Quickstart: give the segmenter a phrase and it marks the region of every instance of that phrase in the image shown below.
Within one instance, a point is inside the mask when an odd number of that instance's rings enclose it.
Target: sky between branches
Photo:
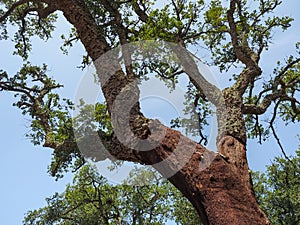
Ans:
[[[0,107],[1,111],[0,122],[1,126],[0,130],[1,150],[2,162],[0,163],[1,183],[0,195],[1,203],[0,217],[2,224],[13,225],[22,224],[22,220],[26,212],[31,209],[35,209],[45,205],[45,198],[54,194],[54,192],[61,192],[65,189],[65,184],[71,181],[72,176],[68,175],[57,182],[47,174],[47,165],[49,165],[51,156],[51,150],[36,146],[34,146],[25,138],[25,134],[29,131],[29,121],[21,115],[20,110],[10,105],[14,102],[13,94],[8,93],[0,93]],[[80,43],[72,49],[68,56],[62,54],[59,48],[62,43],[60,36],[63,33],[67,33],[70,27],[61,16],[57,24],[57,28],[53,35],[54,38],[45,43],[41,42],[40,40],[34,39],[33,44],[33,51],[30,57],[30,62],[41,65],[43,62],[49,65],[50,73],[57,81],[65,86],[63,94],[71,99],[74,97],[77,85],[85,71],[75,68],[80,65],[83,48]],[[298,11],[300,7],[300,2],[297,0],[291,0],[287,1],[283,1],[277,12],[295,18],[291,28],[287,31],[283,33],[276,33],[272,44],[269,51],[264,53],[261,64],[267,73],[270,73],[275,66],[278,59],[282,60],[294,51],[294,43],[299,42],[300,32],[300,16]],[[272,138],[262,145],[258,145],[256,140],[252,140],[248,141],[248,158],[251,169],[263,171],[265,167],[274,157],[281,154],[280,149]],[[21,59],[16,56],[12,56],[13,46],[9,41],[0,41],[0,47],[1,51],[0,56],[0,67],[8,71],[11,76],[15,74],[22,63]],[[299,142],[295,135],[298,130],[297,126],[291,126],[285,130],[283,124],[278,124],[277,128],[288,154],[292,154],[298,146]],[[218,76],[218,72],[216,68],[212,68],[213,73],[219,78],[220,84],[224,86],[228,83],[228,77],[224,76]],[[143,101],[148,105],[157,103],[149,101]],[[151,114],[151,110],[146,113]]]

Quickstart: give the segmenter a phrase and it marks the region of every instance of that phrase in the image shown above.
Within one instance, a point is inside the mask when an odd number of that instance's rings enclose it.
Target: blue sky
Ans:
[[[11,105],[14,101],[12,94],[4,93],[0,93],[0,125],[0,133],[2,162],[0,164],[1,183],[0,194],[1,204],[0,216],[1,224],[12,225],[22,224],[22,220],[26,212],[31,209],[36,209],[45,205],[45,198],[50,196],[57,192],[63,191],[66,183],[70,182],[71,178],[70,175],[58,181],[48,175],[47,170],[51,156],[51,150],[37,146],[33,146],[25,137],[30,123],[26,117],[22,116],[19,110]],[[59,82],[65,85],[64,95],[72,98],[75,94],[78,83],[84,73],[79,69],[75,69],[80,63],[83,50],[80,44],[75,48],[71,50],[68,56],[62,54],[58,47],[63,43],[59,38],[62,33],[67,33],[69,26],[64,20],[60,20],[58,24],[58,28],[54,35],[55,39],[44,43],[38,40],[34,40],[34,47],[33,52],[30,57],[30,61],[37,64],[47,63],[51,72]],[[284,14],[292,16],[296,19],[291,29],[282,34],[280,32],[274,36],[275,38],[269,52],[264,53],[265,58],[263,62],[267,72],[275,65],[278,58],[282,59],[294,50],[294,42],[299,41],[300,33],[300,16],[298,11],[300,7],[300,2],[297,0],[284,1],[279,14]],[[248,150],[249,162],[252,169],[257,170],[264,170],[265,165],[271,162],[274,156],[280,155],[280,151],[273,139],[262,145],[257,145],[255,141],[249,141],[248,146]],[[0,67],[8,71],[11,75],[15,73],[22,62],[18,57],[11,55],[13,47],[9,41],[0,41]],[[293,133],[299,130],[296,126],[291,126],[291,128],[280,131],[281,137],[290,154],[295,150],[299,142]],[[224,80],[220,83],[224,83],[227,78],[223,76]],[[279,129],[283,126],[279,124]]]

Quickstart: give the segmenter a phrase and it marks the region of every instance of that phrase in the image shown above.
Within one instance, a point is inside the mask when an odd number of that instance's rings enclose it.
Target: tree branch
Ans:
[[[253,114],[260,115],[266,112],[267,108],[268,109],[272,102],[277,101],[275,100],[280,99],[291,102],[291,106],[295,113],[299,115],[299,111],[296,106],[296,99],[292,97],[288,96],[287,89],[289,88],[293,88],[296,84],[300,82],[300,77],[295,77],[293,80],[289,81],[284,81],[283,79],[287,72],[300,62],[300,58],[298,58],[290,62],[284,67],[280,70],[280,72],[275,77],[272,82],[272,86],[269,87],[265,89],[259,93],[256,102],[253,104],[244,104],[243,107],[243,114]],[[268,92],[272,92],[273,93],[268,94],[264,97],[262,101],[261,100],[263,96],[263,95]]]
[[[141,21],[145,23],[147,22],[149,17],[146,12],[146,11],[142,9],[138,3],[138,1],[132,1],[132,5],[135,12],[138,16]]]
[[[123,45],[127,44],[128,42],[128,34],[130,31],[124,26],[122,20],[123,22],[122,16],[118,9],[113,6],[110,2],[110,1],[105,0],[101,0],[102,4],[114,19],[114,20],[116,27],[117,33],[119,37],[120,41],[120,44]],[[132,65],[132,61],[130,53],[129,55],[128,49],[124,46],[122,48],[122,52],[125,65],[126,69],[126,73],[127,75],[130,79],[134,79],[134,75]]]
[[[48,0],[43,1],[33,0],[22,0],[15,2],[0,18],[0,23],[5,21],[15,10],[16,9],[20,6],[30,2],[39,4],[38,5],[38,7],[29,8],[24,11],[23,12],[24,17],[30,12],[34,11],[38,12],[40,18],[43,19],[45,18],[57,10],[56,5],[51,1],[46,1]],[[48,6],[46,7],[43,6],[42,2],[48,2]]]
[[[257,105],[253,104],[244,104],[242,110],[243,114],[252,114],[259,115],[264,114],[271,104],[274,101],[285,96],[282,92],[281,92],[278,91],[271,94],[266,95],[260,104]]]
[[[32,0],[22,0],[15,2],[0,18],[0,23],[4,21],[13,13],[15,9],[22,5],[26,3],[32,2]]]
[[[274,123],[277,115],[277,110],[281,102],[281,100],[279,100],[275,105],[273,112],[273,115],[269,123],[269,125],[272,131],[273,135],[276,140],[279,147],[280,147],[281,151],[284,156],[288,161],[292,162],[286,154],[282,144],[279,137],[278,136],[276,131],[274,127]]]
[[[234,18],[234,14],[236,10],[236,6],[239,2],[239,0],[231,0],[230,3],[230,7],[228,11],[227,12],[227,18],[229,23],[231,40],[233,45],[234,51],[237,57],[242,63],[246,65],[247,68],[252,68],[257,66],[255,62],[251,59],[251,55],[249,53],[252,51],[248,48],[250,47],[244,43],[245,44],[241,46],[240,44],[241,40],[239,39],[239,35],[237,31],[236,23]]]
[[[238,60],[240,60],[246,67],[242,73],[239,76],[236,82],[233,87],[242,96],[246,90],[249,85],[254,82],[254,80],[257,76],[261,75],[261,70],[257,63],[257,56],[250,48],[248,44],[247,37],[244,36],[244,34],[239,35],[236,26],[236,22],[234,18],[234,14],[236,10],[236,6],[238,6],[238,13],[241,9],[240,0],[230,0],[230,7],[227,13],[227,17],[229,24],[230,29],[229,31],[234,52]]]

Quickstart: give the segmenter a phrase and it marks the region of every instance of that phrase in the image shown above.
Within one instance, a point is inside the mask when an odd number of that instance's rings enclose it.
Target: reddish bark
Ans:
[[[226,136],[219,141],[218,154],[209,151],[202,146],[184,137],[178,132],[165,127],[160,127],[161,131],[156,133],[153,137],[149,136],[150,141],[160,135],[166,132],[165,138],[162,142],[161,145],[151,152],[145,152],[141,155],[143,160],[150,164],[155,164],[160,160],[165,159],[176,149],[179,138],[184,144],[180,146],[183,151],[176,155],[177,162],[187,162],[175,175],[169,178],[169,179],[190,201],[194,206],[201,217],[204,224],[236,225],[251,224],[256,225],[270,224],[267,218],[260,208],[256,200],[253,190],[247,162],[245,145],[241,144],[238,140],[230,136]],[[169,168],[174,168],[174,163],[170,162],[162,167],[156,166],[156,169],[163,174],[168,173]],[[241,157],[239,161],[231,160],[231,154],[236,154]],[[187,161],[186,156],[190,157]],[[222,155],[228,155],[228,158]]]

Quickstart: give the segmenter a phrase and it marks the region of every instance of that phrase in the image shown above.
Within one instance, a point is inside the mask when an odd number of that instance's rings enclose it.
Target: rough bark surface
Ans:
[[[209,151],[199,144],[194,143],[190,140],[181,136],[179,132],[171,130],[168,128],[160,128],[167,129],[167,134],[161,145],[152,152],[147,152],[141,157],[150,164],[154,164],[158,161],[169,156],[177,146],[178,141],[184,139],[180,148],[184,149],[177,156],[175,162],[182,162],[187,160],[186,157],[189,157],[188,161],[176,174],[169,179],[191,202],[197,210],[204,224],[240,225],[253,224],[261,225],[270,223],[258,205],[252,187],[246,156],[245,145],[240,142],[236,139],[230,136],[226,136],[219,141],[218,154]],[[168,168],[174,168],[174,163],[155,168],[163,174],[167,172]],[[154,135],[158,135],[165,132],[161,131]],[[241,160],[235,161],[238,155]],[[226,153],[229,157],[223,157]],[[148,138],[156,138],[151,136]]]
[[[152,165],[163,175],[169,175],[174,171],[178,171],[168,179],[189,199],[196,209],[201,217],[204,224],[221,225],[241,225],[245,224],[258,225],[265,225],[270,224],[264,213],[260,210],[253,191],[246,156],[246,150],[243,127],[237,125],[237,128],[243,130],[236,130],[232,133],[225,133],[219,138],[218,145],[218,153],[210,152],[202,146],[185,137],[179,132],[168,128],[164,126],[157,121],[148,120],[140,113],[138,103],[131,109],[130,127],[136,136],[144,139],[148,143],[152,150],[150,151],[137,151],[138,146],[134,146],[133,150],[128,149],[115,139],[111,144],[110,149],[117,148],[120,153],[123,147],[129,160]],[[89,12],[84,5],[84,1],[76,0],[57,0],[56,3],[58,9],[62,11],[67,20],[74,25],[85,48],[94,61],[109,50],[109,47]],[[116,96],[120,93],[121,89],[132,81],[120,71],[101,84],[110,111]],[[105,74],[99,74],[100,80],[105,80]],[[235,138],[229,135],[234,135],[241,136],[238,134],[242,134],[242,138]],[[121,158],[126,160],[126,155],[123,154]],[[118,153],[114,153],[115,157],[118,157]],[[140,127],[142,124],[146,124],[147,126]]]

